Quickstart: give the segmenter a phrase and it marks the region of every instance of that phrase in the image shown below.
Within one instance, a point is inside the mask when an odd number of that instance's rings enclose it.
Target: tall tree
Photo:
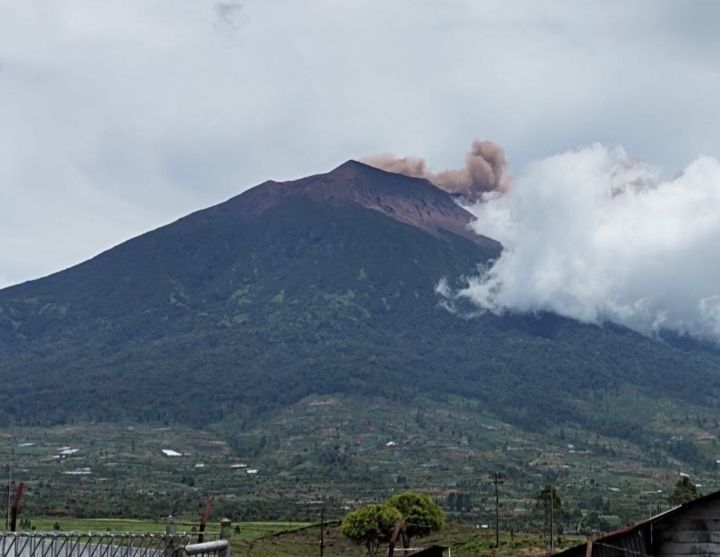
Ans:
[[[381,543],[385,543],[389,541],[397,521],[402,520],[402,515],[396,508],[387,504],[373,504],[353,511],[346,516],[342,523],[341,527],[343,534],[358,544],[364,544],[369,557],[374,557]]]
[[[536,500],[538,508],[542,509],[544,521],[544,532],[546,540],[547,549],[551,552],[554,548],[554,541],[553,537],[556,530],[555,524],[562,513],[562,502],[555,487],[548,483],[537,496]]]
[[[424,536],[442,528],[445,523],[445,514],[440,507],[425,494],[414,492],[406,492],[390,498],[387,503],[395,508],[402,514],[405,524],[401,532],[403,545],[406,549],[410,545],[412,538]]]
[[[673,505],[679,505],[695,499],[701,496],[701,494],[694,483],[686,476],[682,476],[676,483],[673,491],[668,498],[668,502]]]

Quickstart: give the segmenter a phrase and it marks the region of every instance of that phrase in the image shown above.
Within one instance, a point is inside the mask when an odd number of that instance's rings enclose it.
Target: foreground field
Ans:
[[[450,547],[452,555],[456,557],[480,557],[487,556],[508,557],[537,556],[545,554],[543,540],[537,535],[503,533],[501,537],[501,548],[495,549],[495,533],[487,529],[479,529],[472,525],[458,524],[449,524],[441,532],[418,540],[412,545],[420,547],[436,544]],[[319,528],[315,525],[298,531],[266,536],[256,540],[233,544],[234,554],[250,557],[307,557],[319,554]],[[342,536],[338,526],[327,528],[325,536],[325,556],[360,557],[366,554],[364,548],[353,544]],[[580,538],[565,538],[560,539],[560,547],[568,547],[580,542]]]
[[[233,525],[231,537],[232,553],[237,557],[309,557],[320,553],[320,525],[308,523],[270,522],[242,522]],[[543,538],[537,535],[501,533],[501,547],[496,550],[494,530],[466,524],[450,523],[441,531],[425,538],[419,539],[412,545],[419,547],[435,544],[448,546],[456,557],[485,556],[509,557],[534,556],[545,555]],[[39,531],[48,531],[59,525],[63,531],[91,532],[164,532],[167,522],[147,520],[102,518],[98,519],[59,517],[38,517],[31,524]],[[342,535],[338,523],[334,522],[326,525],[324,556],[361,557],[365,555],[364,548],[352,543]],[[582,542],[583,538],[575,536],[560,536],[557,541],[559,548],[566,547]],[[175,525],[179,531],[189,532],[197,524],[176,520]],[[212,537],[219,535],[219,525],[214,522],[208,525],[207,532]]]

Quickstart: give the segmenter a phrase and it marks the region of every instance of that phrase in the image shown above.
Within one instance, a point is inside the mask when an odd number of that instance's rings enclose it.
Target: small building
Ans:
[[[623,529],[602,536],[556,554],[555,557],[697,557],[720,555],[720,490],[679,506]]]

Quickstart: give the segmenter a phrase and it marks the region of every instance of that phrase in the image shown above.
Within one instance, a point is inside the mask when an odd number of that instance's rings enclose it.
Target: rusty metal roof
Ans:
[[[608,533],[584,543],[555,554],[556,557],[578,557],[588,555],[588,543],[592,544],[592,553],[589,554],[595,557],[635,557],[650,556],[650,538],[652,531],[652,526],[687,510],[695,505],[705,503],[714,499],[720,498],[720,490],[672,508],[659,514],[643,520],[629,526]]]

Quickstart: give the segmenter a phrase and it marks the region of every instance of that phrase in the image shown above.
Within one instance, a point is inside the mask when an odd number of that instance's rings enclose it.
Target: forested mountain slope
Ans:
[[[618,327],[585,325],[554,316],[484,315],[468,318],[447,311],[435,287],[443,277],[454,283],[500,254],[500,244],[467,231],[471,216],[442,191],[423,180],[390,174],[350,160],[330,173],[285,183],[267,182],[232,199],[124,243],[70,269],[0,291],[0,421],[4,423],[42,424],[84,420],[174,421],[200,425],[223,421],[247,428],[269,410],[288,406],[311,394],[344,393],[388,397],[401,403],[419,395],[440,400],[452,394],[479,401],[500,419],[534,431],[573,422],[594,431],[642,440],[645,428],[643,416],[604,413],[602,398],[621,392],[635,392],[714,410],[720,377],[720,356],[694,346],[678,347]]]

